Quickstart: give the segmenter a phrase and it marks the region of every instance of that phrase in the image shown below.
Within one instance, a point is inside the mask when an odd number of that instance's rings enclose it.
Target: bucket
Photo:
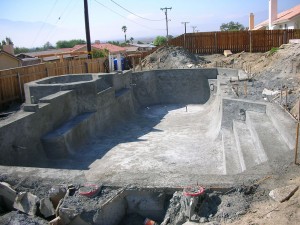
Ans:
[[[144,225],[158,225],[156,222],[150,219],[146,218],[144,222]]]

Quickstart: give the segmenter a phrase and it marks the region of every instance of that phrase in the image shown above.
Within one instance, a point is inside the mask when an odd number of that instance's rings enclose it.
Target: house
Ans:
[[[8,69],[13,68],[20,67],[22,65],[21,60],[16,57],[12,54],[8,52],[1,50],[0,51],[0,70]]]
[[[255,26],[253,30],[268,30],[289,29],[300,29],[300,4],[292,8],[278,14],[278,7],[277,0],[269,0],[269,19]],[[251,17],[250,15],[250,19],[251,21]],[[250,29],[251,31],[251,26]]]
[[[92,50],[108,50],[108,51],[111,55],[115,55],[121,53],[125,53],[126,51],[126,49],[122,47],[107,43],[101,43],[97,42],[91,45]],[[71,52],[78,52],[87,51],[87,45],[85,44],[75,45],[71,50]]]
[[[157,46],[155,46],[151,44],[129,44],[134,47],[138,47],[138,51],[142,52],[149,51],[156,47]]]

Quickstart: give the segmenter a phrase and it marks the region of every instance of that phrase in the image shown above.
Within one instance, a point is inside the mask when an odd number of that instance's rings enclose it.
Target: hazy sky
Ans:
[[[119,40],[125,38],[121,28],[123,25],[127,25],[127,38],[133,37],[136,40],[141,37],[150,37],[166,34],[165,27],[165,14],[159,8],[168,7],[172,7],[172,11],[168,11],[169,19],[169,34],[174,36],[184,33],[184,28],[181,22],[186,21],[190,22],[187,27],[187,32],[192,32],[191,26],[197,26],[196,30],[203,31],[212,31],[219,30],[220,25],[224,22],[234,21],[239,22],[248,27],[248,16],[251,11],[255,14],[255,25],[268,18],[268,0],[150,0],[146,1],[136,0],[88,0],[89,6],[91,37],[92,41],[97,40],[103,41],[110,40]],[[66,40],[78,38],[85,39],[85,33],[83,0],[0,0],[0,41],[7,36],[11,38],[16,46],[23,47],[30,47],[41,46],[48,41],[54,45],[59,40]],[[278,9],[280,12],[299,4],[299,0],[278,0]],[[147,19],[139,18],[118,6],[118,4],[139,16]]]

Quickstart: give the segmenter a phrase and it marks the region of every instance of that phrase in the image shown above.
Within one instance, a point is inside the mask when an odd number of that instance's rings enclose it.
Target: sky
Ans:
[[[226,23],[231,21],[238,22],[248,28],[248,19],[251,12],[255,14],[255,25],[268,18],[268,0],[147,0],[143,1],[139,0],[88,0],[90,28],[91,38],[92,42],[96,40],[103,42],[111,40],[124,40],[124,34],[121,28],[124,24],[127,28],[127,38],[133,37],[135,41],[147,37],[154,37],[158,35],[166,36],[166,28],[165,13],[160,8],[173,7],[168,11],[169,23],[169,35],[178,36],[184,32],[184,25],[180,23],[184,21],[188,22],[187,27],[187,32],[192,32],[192,26],[197,26],[196,30],[200,32],[211,31],[217,31],[222,23]],[[15,46],[28,48],[42,46],[49,41],[53,46],[58,40],[85,39],[84,6],[83,0],[0,0],[0,40],[10,36]],[[281,12],[299,4],[299,0],[278,0],[278,11]]]

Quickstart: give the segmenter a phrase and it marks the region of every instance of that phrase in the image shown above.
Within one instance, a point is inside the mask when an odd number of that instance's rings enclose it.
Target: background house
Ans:
[[[18,67],[22,65],[21,60],[10,53],[2,50],[0,50],[0,70],[2,70],[12,68]]]
[[[277,0],[269,0],[269,19],[255,26],[254,30],[264,30],[268,29],[268,30],[289,29],[300,29],[300,4],[292,8],[278,14],[278,4]]]

